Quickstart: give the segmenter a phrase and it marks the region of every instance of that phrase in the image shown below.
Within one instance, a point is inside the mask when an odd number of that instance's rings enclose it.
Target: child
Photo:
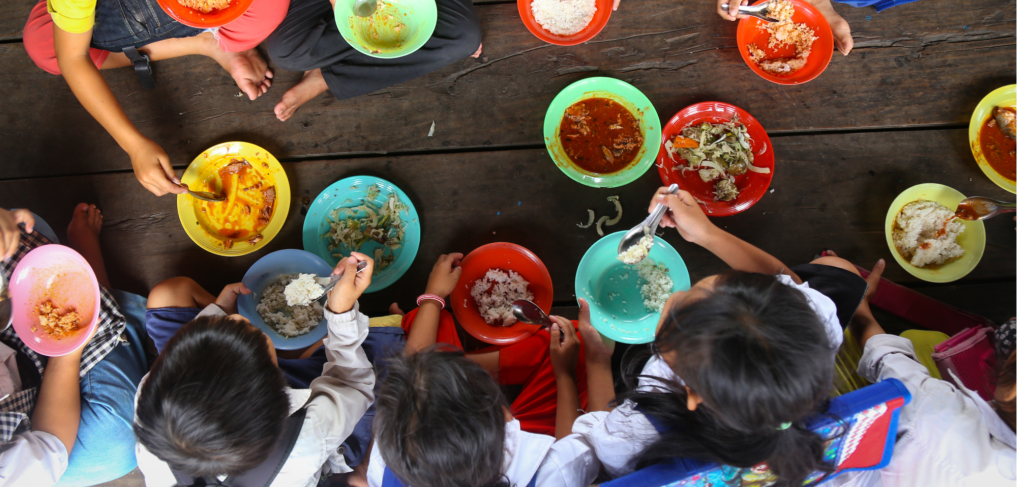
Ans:
[[[418,309],[403,320],[411,326],[403,358],[392,358],[378,396],[374,434],[375,441],[367,471],[368,484],[374,487],[385,486],[433,487],[455,485],[494,486],[573,485],[574,465],[588,449],[559,448],[550,434],[565,436],[578,414],[582,396],[576,384],[582,384],[581,344],[571,321],[553,315],[554,327],[526,340],[549,348],[549,352],[536,351],[536,362],[543,365],[515,367],[531,357],[512,357],[508,354],[528,349],[512,346],[488,354],[468,355],[450,346],[434,348],[435,339],[458,343],[451,318],[440,306],[456,284],[462,271],[457,266],[463,254],[442,255],[434,267]],[[503,385],[525,376],[520,397],[510,406],[490,372],[496,372]],[[584,334],[596,333],[589,324],[587,308],[580,326]]]
[[[44,358],[26,346],[10,326],[0,332],[0,435],[0,486],[84,486],[110,481],[127,474],[136,467],[133,451],[135,442],[130,426],[134,416],[130,401],[147,366],[139,328],[125,318],[110,292],[98,238],[104,218],[95,206],[82,203],[76,207],[67,231],[69,245],[81,254],[91,266],[101,286],[102,297],[98,323],[93,335],[84,345],[64,356]],[[20,260],[32,249],[57,241],[48,225],[25,209],[9,211],[0,209],[0,250],[5,261],[2,270],[7,281]]]
[[[355,50],[339,32],[334,11],[334,0],[291,0],[285,19],[267,40],[268,56],[281,68],[296,71],[306,71],[301,81],[287,91],[275,108],[276,117],[282,121],[288,120],[300,106],[329,89],[338,101],[369,93],[419,77],[453,63],[468,56],[479,57],[482,30],[471,0],[436,0],[437,20],[432,36],[419,50],[398,59],[380,59],[365,55]]]
[[[853,39],[848,22],[834,10],[831,0],[806,0],[815,7],[823,15],[830,26],[834,37],[835,46],[846,57],[853,48]],[[752,4],[751,0],[717,0],[717,13],[726,20],[732,21],[747,17],[746,15],[737,13],[739,6]],[[851,4],[852,6],[859,7],[875,4],[890,4],[881,7],[877,6],[880,10],[897,4],[908,3],[916,0],[837,0],[838,2]],[[730,4],[729,12],[722,8],[722,4]]]
[[[228,285],[216,299],[187,278],[175,278],[155,286],[148,300],[147,327],[160,354],[138,392],[135,430],[138,440],[138,463],[148,486],[203,485],[225,475],[229,485],[315,486],[323,473],[349,473],[352,461],[345,457],[353,432],[374,399],[375,373],[361,345],[368,336],[368,318],[359,311],[357,299],[370,284],[374,261],[357,252],[339,262],[334,272],[342,276],[330,294],[324,313],[329,326],[322,353],[328,360],[318,365],[310,384],[301,383],[301,367],[289,367],[277,358],[270,338],[235,312],[238,295],[251,293],[242,283]],[[369,263],[362,273],[355,272],[360,261]],[[305,389],[287,388],[287,380]]]
[[[864,295],[867,282],[845,269],[850,265],[840,259],[826,258],[788,270],[780,261],[711,224],[691,194],[664,195],[663,187],[653,203],[664,203],[668,209],[661,226],[676,228],[686,240],[705,246],[734,269],[699,281],[690,290],[673,293],[664,307],[654,343],[655,354],[642,369],[637,389],[619,398],[619,406],[610,412],[593,410],[575,421],[572,435],[563,441],[591,447],[597,458],[587,466],[584,481],[592,483],[601,467],[612,478],[676,457],[688,457],[748,469],[766,461],[778,485],[798,485],[813,471],[830,471],[832,467],[823,462],[822,439],[804,427],[806,417],[823,409],[832,384],[835,354],[843,338],[843,329]]]
[[[919,362],[912,344],[908,339],[885,333],[873,316],[866,300],[860,308],[853,324],[852,336],[858,337],[864,351],[858,367],[858,373],[872,382],[893,378],[902,381],[912,395],[912,400],[901,411],[891,464],[881,470],[845,473],[834,479],[830,485],[847,486],[912,486],[935,487],[1014,485],[1017,468],[1017,436],[1015,432],[1015,355],[1010,348],[998,372],[994,401],[988,403],[975,392],[931,377],[927,368]],[[871,280],[873,295],[882,267],[877,265],[872,273],[877,279]]]
[[[127,117],[99,71],[133,65],[147,66],[149,62],[140,58],[142,53],[154,61],[196,54],[211,57],[230,73],[242,91],[253,101],[267,91],[273,74],[255,49],[281,22],[288,6],[288,0],[255,0],[244,14],[236,20],[219,28],[205,31],[183,25],[170,18],[154,0],[138,2],[121,2],[114,0],[42,0],[34,7],[26,24],[23,39],[26,52],[39,67],[52,74],[62,74],[75,95],[85,108],[110,134],[130,158],[136,176],[144,187],[159,197],[167,193],[183,193],[168,156],[158,144],[144,136]]]

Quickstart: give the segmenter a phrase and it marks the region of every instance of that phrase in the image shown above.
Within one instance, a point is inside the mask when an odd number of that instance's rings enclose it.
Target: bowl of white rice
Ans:
[[[627,343],[647,343],[653,340],[664,303],[672,293],[690,289],[691,283],[687,268],[679,253],[662,238],[655,238],[647,257],[635,265],[629,265],[618,260],[617,249],[626,231],[620,231],[603,237],[587,250],[580,263],[575,278],[576,296],[586,299],[590,306],[592,325],[602,334],[616,341]]]
[[[541,326],[516,322],[510,311],[511,302],[517,299],[527,299],[533,302],[545,312],[549,314],[553,298],[553,289],[550,275],[543,263],[534,253],[523,247],[512,243],[496,242],[479,247],[464,257],[460,264],[462,273],[456,287],[451,294],[447,307],[452,311],[458,323],[472,336],[486,343],[497,345],[506,345],[518,342],[536,333]]]
[[[885,222],[885,232],[888,245],[896,261],[909,273],[923,280],[931,282],[952,282],[965,276],[977,266],[984,252],[985,242],[984,224],[980,221],[969,221],[953,217],[958,205],[966,196],[951,187],[933,183],[927,183],[911,187],[900,194],[893,202],[888,210]]]
[[[282,350],[295,350],[308,347],[324,337],[327,333],[322,306],[316,302],[305,305],[290,305],[287,301],[287,293],[291,299],[300,298],[297,294],[314,294],[311,276],[328,277],[333,270],[324,260],[312,253],[303,250],[287,249],[271,253],[258,260],[247,272],[242,281],[253,293],[239,296],[238,312],[271,337],[276,348]],[[286,286],[295,280],[299,283],[287,292]]]
[[[613,0],[517,0],[517,5],[521,19],[530,32],[543,41],[556,45],[569,46],[582,43],[596,36],[606,25],[612,12]]]

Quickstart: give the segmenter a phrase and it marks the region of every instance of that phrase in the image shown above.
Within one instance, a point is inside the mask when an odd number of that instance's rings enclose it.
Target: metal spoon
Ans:
[[[539,325],[549,330],[554,323],[536,304],[528,300],[517,300],[512,303],[511,308],[514,316],[521,322],[534,325]]]
[[[739,6],[737,13],[746,15],[758,18],[767,22],[774,23],[778,22],[778,20],[768,16],[769,12],[770,2],[765,2],[758,5],[752,6]],[[725,3],[720,6],[725,11],[730,11],[730,5]]]
[[[956,213],[957,217],[966,220],[983,220],[988,219],[1003,213],[1008,213],[1017,211],[1017,203],[1004,201],[978,196],[973,196],[965,199],[959,203]]]
[[[320,285],[324,286],[322,293],[313,300],[318,301],[327,296],[329,291],[338,283],[342,276],[341,274],[336,274],[329,278],[319,277],[315,277],[316,282]],[[357,275],[367,267],[367,261],[360,261],[357,266]]]
[[[377,8],[377,0],[357,0],[353,7],[353,11],[356,16],[363,17],[369,17],[374,14]]]
[[[210,202],[221,202],[226,200],[225,196],[220,196],[210,192],[194,191],[190,190],[186,184],[180,183],[179,186],[186,189],[188,194],[197,199]]]
[[[658,228],[659,223],[667,208],[665,205],[658,203],[653,210],[644,221],[627,232],[623,237],[618,248],[618,254],[621,255],[630,248],[638,244],[644,235],[648,235],[653,236]],[[667,192],[671,194],[676,194],[679,188],[677,184],[671,184],[668,188]]]

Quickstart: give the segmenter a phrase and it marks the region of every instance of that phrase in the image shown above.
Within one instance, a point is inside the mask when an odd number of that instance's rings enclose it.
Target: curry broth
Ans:
[[[588,172],[600,174],[609,174],[617,172],[625,168],[633,161],[643,145],[643,138],[638,119],[621,104],[606,98],[588,98],[575,103],[566,109],[559,126],[559,140],[566,154],[574,165]]]
[[[224,248],[231,248],[235,241],[247,240],[251,245],[261,240],[261,234],[273,217],[276,204],[276,183],[266,164],[253,163],[241,157],[227,156],[207,165],[198,178],[201,190],[226,195],[226,201],[220,202],[199,201],[195,208],[199,225],[212,236],[222,241]]]

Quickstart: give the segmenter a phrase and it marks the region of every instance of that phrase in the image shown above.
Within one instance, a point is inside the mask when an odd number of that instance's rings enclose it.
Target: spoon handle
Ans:
[[[648,219],[647,226],[651,229],[651,233],[655,233],[660,221],[667,209],[667,207],[661,203],[657,203],[650,215]],[[667,192],[672,195],[677,194],[679,188],[677,184],[671,184],[668,188]]]

